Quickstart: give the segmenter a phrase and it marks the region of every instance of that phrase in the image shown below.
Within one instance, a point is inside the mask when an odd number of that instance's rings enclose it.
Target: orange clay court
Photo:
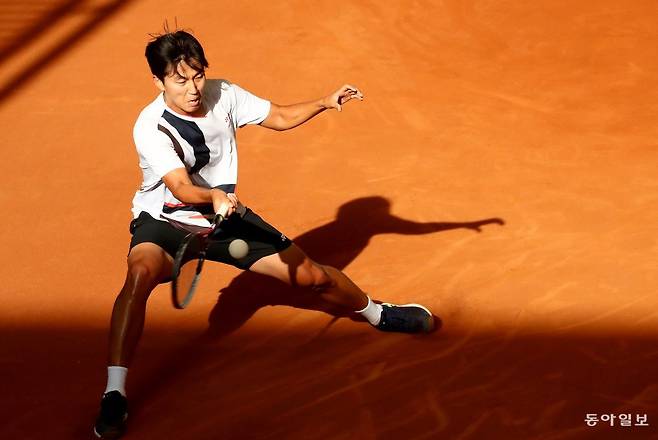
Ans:
[[[131,134],[136,115],[156,94],[143,53],[149,33],[159,32],[165,19],[192,30],[202,43],[210,63],[209,78],[228,78],[258,95],[282,104],[320,97],[346,82],[360,87],[366,100],[324,114],[294,131],[280,133],[253,126],[240,130],[240,197],[319,261],[342,269],[375,299],[426,304],[441,318],[442,328],[431,335],[382,334],[363,324],[314,309],[313,298],[227,266],[209,263],[193,303],[184,312],[172,308],[168,285],[161,285],[150,299],[145,331],[129,376],[130,418],[126,439],[418,440],[423,439],[658,439],[658,34],[656,1],[363,1],[212,2],[208,1],[40,0],[26,3],[0,1],[0,122],[3,134],[1,204],[2,347],[0,353],[0,439],[89,439],[106,377],[107,332],[112,305],[124,278],[131,200],[141,178]],[[585,415],[594,413],[600,421],[590,428]],[[619,415],[629,414],[633,426],[622,426]],[[645,414],[648,426],[636,426]]]

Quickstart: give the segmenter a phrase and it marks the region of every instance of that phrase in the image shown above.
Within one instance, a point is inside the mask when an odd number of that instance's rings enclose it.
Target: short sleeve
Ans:
[[[232,116],[237,126],[241,127],[248,124],[258,124],[265,120],[269,114],[270,108],[270,102],[254,95],[235,84],[231,84],[235,97],[235,104],[232,108]]]
[[[186,167],[177,154],[171,141],[165,134],[155,129],[149,129],[136,125],[133,131],[133,135],[136,148],[140,158],[140,164],[144,167],[149,167],[158,178],[161,178],[172,170]]]

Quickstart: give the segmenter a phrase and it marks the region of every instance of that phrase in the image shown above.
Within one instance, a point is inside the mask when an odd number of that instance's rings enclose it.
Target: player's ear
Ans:
[[[164,92],[165,88],[163,82],[157,76],[153,75],[152,77],[155,85],[160,91]]]

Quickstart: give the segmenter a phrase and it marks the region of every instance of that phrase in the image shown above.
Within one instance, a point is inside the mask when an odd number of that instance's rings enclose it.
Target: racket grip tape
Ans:
[[[221,213],[217,213],[214,218],[213,221],[214,225],[217,226],[225,220],[225,218]]]

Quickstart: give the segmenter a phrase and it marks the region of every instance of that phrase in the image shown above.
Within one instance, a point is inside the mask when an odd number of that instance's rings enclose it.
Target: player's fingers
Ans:
[[[238,199],[236,194],[234,193],[228,193],[227,196],[233,205],[233,207],[237,207],[238,203]]]
[[[352,90],[351,86],[347,85],[343,85],[341,88],[336,91],[334,95],[338,97],[340,99],[350,95]]]
[[[355,97],[359,99],[363,99],[363,94],[357,87],[347,84],[344,87],[345,89],[350,95]]]

